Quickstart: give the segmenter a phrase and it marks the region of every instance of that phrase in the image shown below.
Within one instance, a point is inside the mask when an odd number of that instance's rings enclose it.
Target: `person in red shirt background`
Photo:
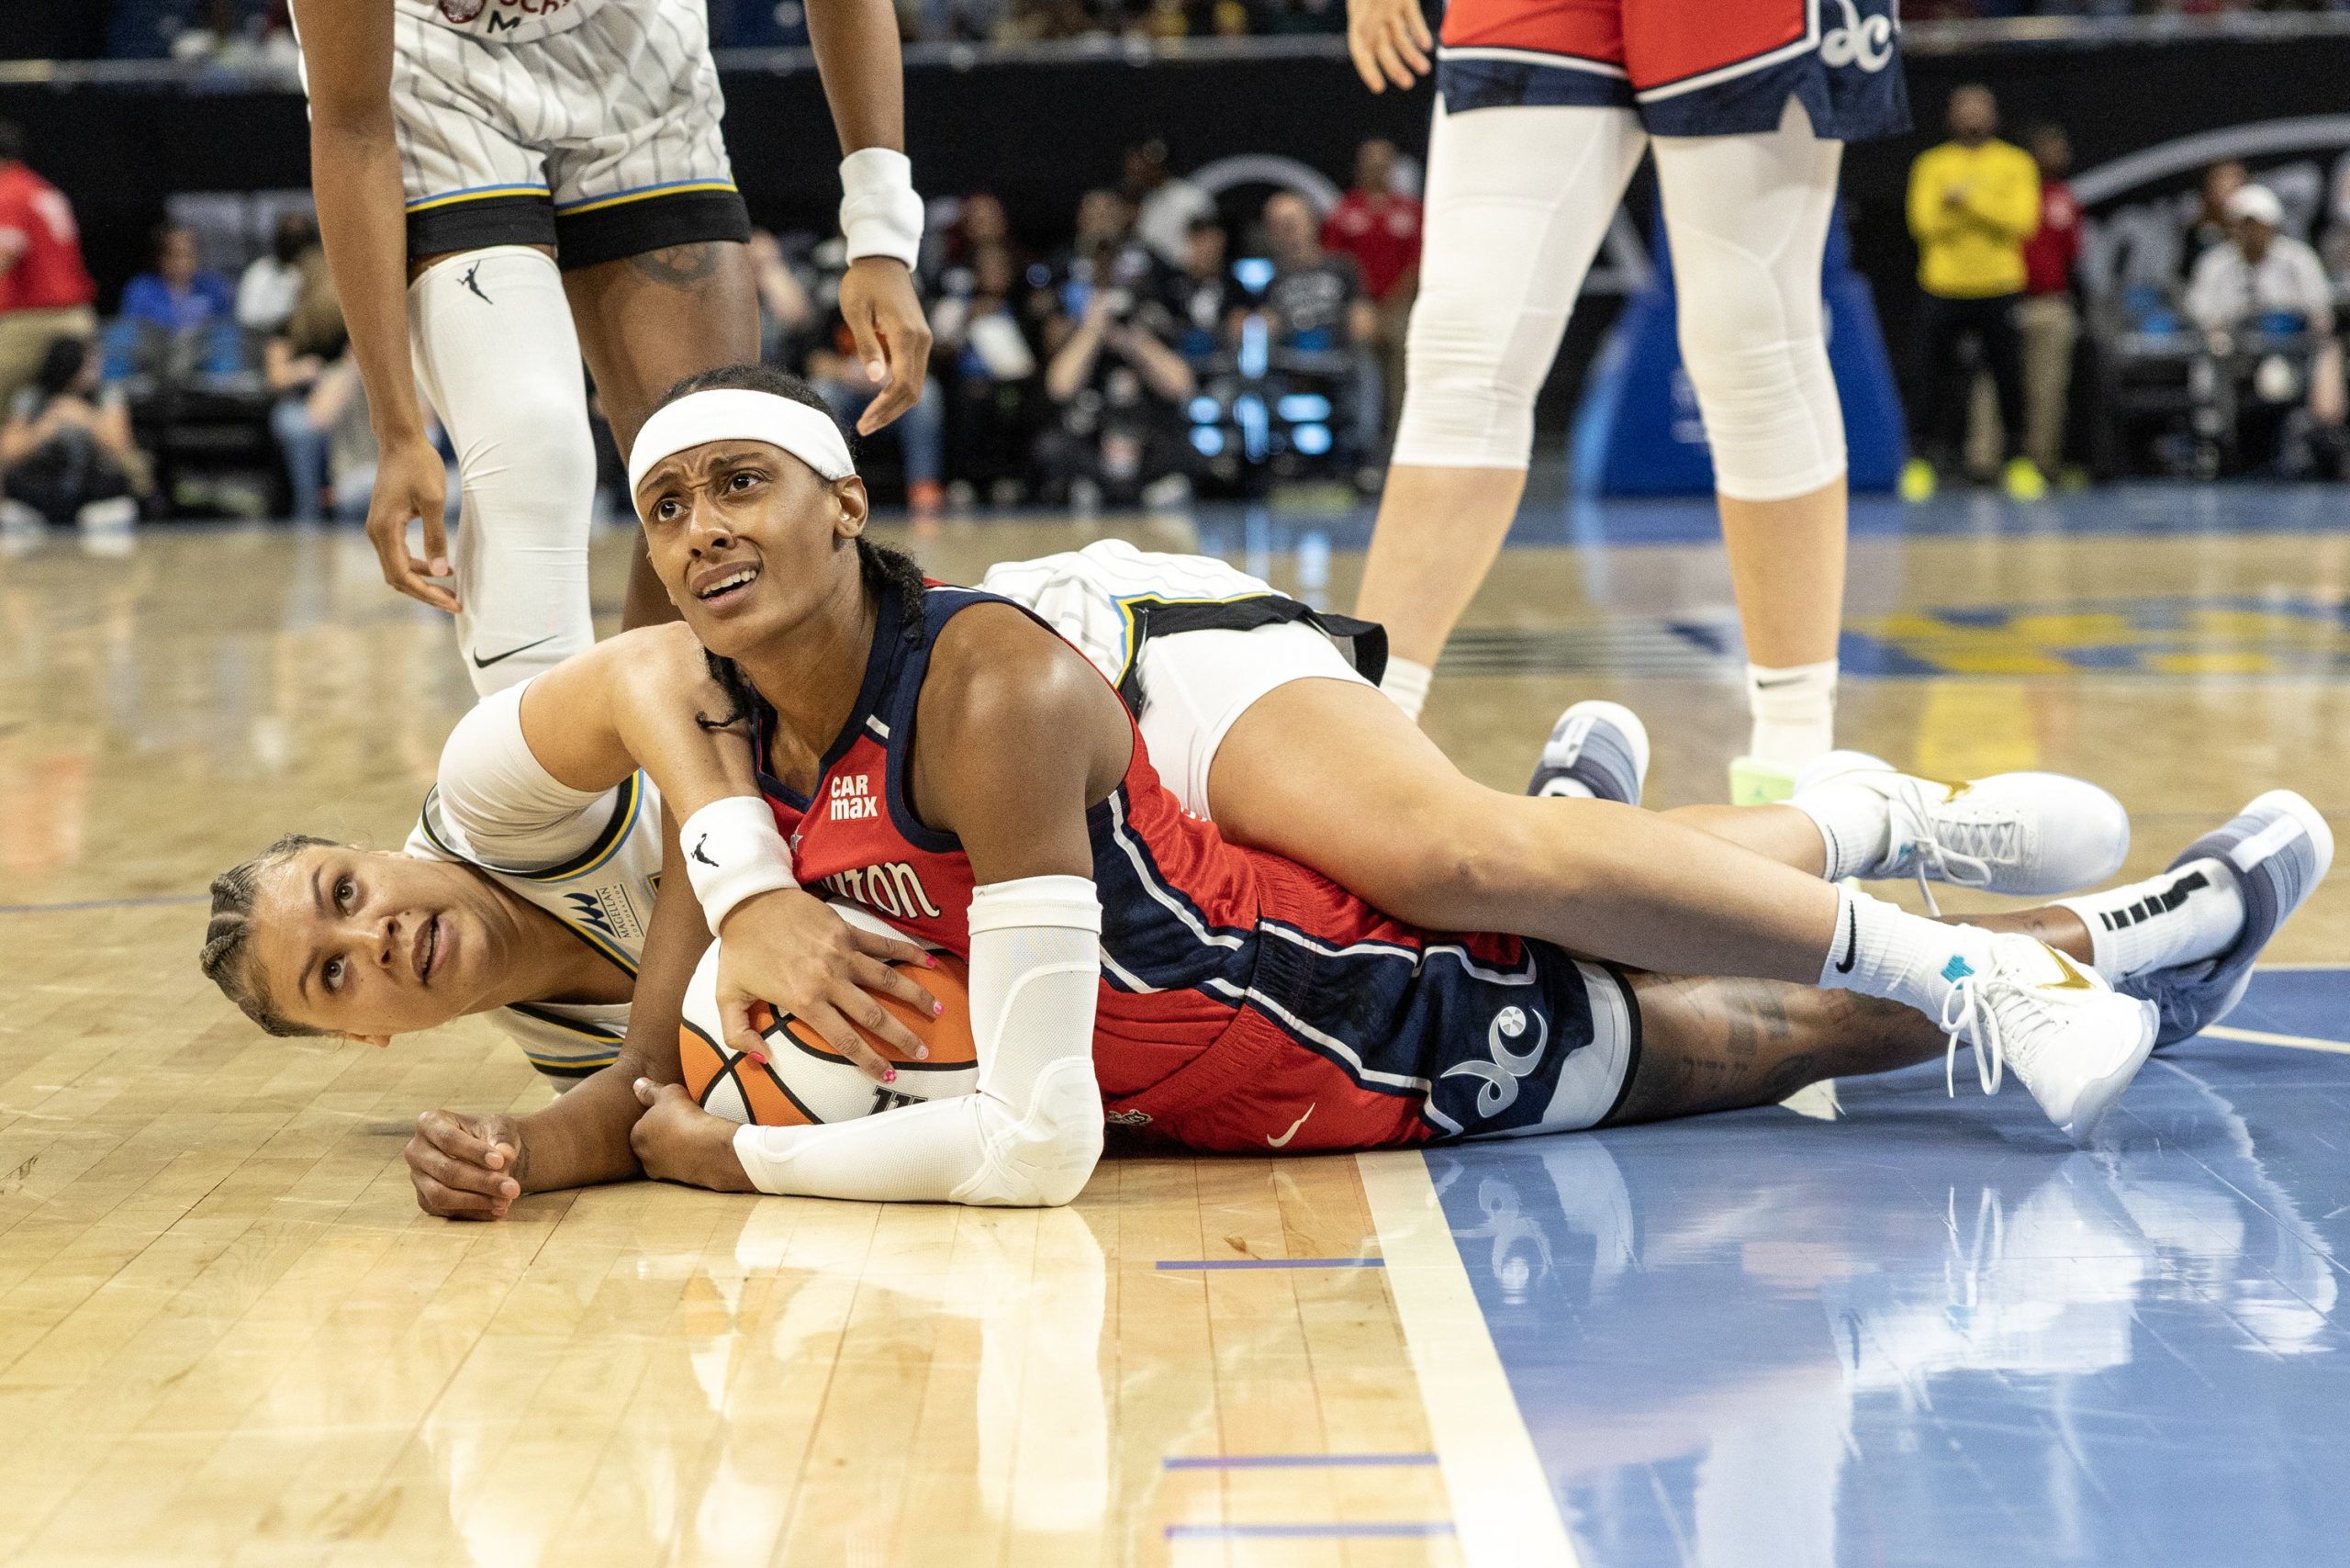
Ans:
[[[2029,143],[2042,177],[2040,228],[2025,243],[2026,293],[2015,310],[2022,357],[2026,427],[2024,451],[2045,475],[2057,475],[2063,453],[2074,354],[2080,322],[2071,292],[2072,273],[2081,252],[2081,205],[2065,181],[2072,162],[2068,137],[2062,127],[2048,123],[2035,129]]]
[[[1395,147],[1382,138],[1363,141],[1357,153],[1354,185],[1326,217],[1321,234],[1323,248],[1352,257],[1376,310],[1377,330],[1372,347],[1380,366],[1384,399],[1383,431],[1391,440],[1399,415],[1404,383],[1404,353],[1411,306],[1416,294],[1423,211],[1419,200],[1395,189]]]
[[[51,342],[62,336],[91,340],[96,333],[95,286],[83,261],[73,209],[62,194],[22,162],[23,134],[14,123],[0,119],[0,409],[5,409],[39,369]]]

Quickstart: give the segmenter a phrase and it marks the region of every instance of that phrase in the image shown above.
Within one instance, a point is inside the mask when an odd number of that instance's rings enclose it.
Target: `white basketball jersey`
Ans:
[[[989,569],[978,587],[1032,609],[1059,634],[1081,651],[1114,687],[1124,680],[1136,652],[1134,607],[1141,602],[1219,603],[1276,595],[1271,586],[1214,558],[1143,552],[1121,540],[1102,540],[1076,552],[1000,564]]]
[[[404,847],[413,857],[469,865],[558,921],[566,930],[635,979],[663,865],[662,811],[657,789],[641,773],[571,819],[512,832],[458,831],[442,807],[439,787],[428,794],[420,821]],[[624,1040],[630,1012],[627,1004],[526,1003],[500,1009],[493,1016],[542,1073],[559,1080],[576,1080],[612,1062]]]
[[[393,0],[397,11],[468,37],[494,43],[523,42],[564,31],[584,21],[608,0]]]

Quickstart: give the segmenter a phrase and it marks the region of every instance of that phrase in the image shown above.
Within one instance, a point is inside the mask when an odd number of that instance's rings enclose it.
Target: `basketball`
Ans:
[[[881,1006],[930,1048],[927,1059],[913,1059],[863,1029],[863,1037],[897,1068],[894,1084],[878,1084],[802,1021],[759,1005],[753,1014],[769,1053],[764,1067],[726,1045],[715,995],[721,948],[714,944],[704,955],[686,992],[679,1044],[685,1087],[706,1110],[731,1120],[763,1126],[807,1125],[844,1120],[900,1105],[974,1092],[978,1074],[970,1026],[967,967],[961,959],[939,951],[938,968],[927,969],[901,964],[945,1005],[945,1013],[932,1019],[895,998],[878,997]],[[912,940],[857,906],[836,902],[831,906],[846,921],[869,932]]]

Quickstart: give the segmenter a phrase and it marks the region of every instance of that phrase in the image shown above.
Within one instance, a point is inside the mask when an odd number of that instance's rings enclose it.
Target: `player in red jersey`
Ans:
[[[1930,1051],[1938,1029],[1833,1001],[1729,1060],[1718,1017],[1684,1013],[1670,981],[1645,988],[1539,940],[1437,935],[1392,919],[1292,861],[1231,845],[1161,788],[1126,710],[1084,657],[1017,607],[976,591],[924,587],[905,562],[863,544],[864,500],[835,425],[802,387],[757,369],[694,379],[648,423],[632,465],[654,567],[743,710],[711,722],[750,721],[762,790],[803,883],[859,902],[968,960],[979,1092],[840,1125],[744,1129],[726,1145],[744,1180],[767,1192],[1000,1204],[1062,1203],[1082,1186],[1101,1147],[1102,1119],[1192,1148],[1351,1148],[1682,1114],[1784,1094],[1793,1076],[1897,1065]],[[2083,1132],[2133,1071],[2154,1037],[2151,1009],[2112,992],[2038,941],[1912,916],[1690,833],[1691,856],[1737,859],[1809,926],[1806,980],[1909,1005],[2019,1071],[2060,1125]],[[679,837],[699,893],[737,861],[725,821],[697,811]],[[638,1143],[659,1171],[677,1116],[666,1108]],[[1746,1002],[1783,1017],[1794,992]],[[1653,960],[1669,960],[1670,933],[1653,938]]]
[[[1586,272],[1644,151],[1653,148],[1677,286],[1680,345],[1711,448],[1720,514],[1750,659],[1750,754],[1733,767],[1733,801],[1785,798],[1796,769],[1830,748],[1844,569],[1846,510],[1844,427],[1826,351],[1819,279],[1842,144],[1907,129],[1895,0],[1451,0],[1434,51],[1438,95],[1429,147],[1420,292],[1411,319],[1404,409],[1356,612],[1388,626],[1394,646],[1385,689],[1416,718],[1438,654],[1498,552],[1524,491],[1534,407]],[[1359,72],[1373,91],[1408,86],[1432,68],[1419,0],[1350,0],[1350,42]]]
[[[1749,1102],[1805,1070],[1859,1071],[1893,1064],[1884,1052],[1926,1049],[1897,1009],[1874,1018],[1855,1014],[1852,997],[1813,993],[1809,981],[1942,999],[1952,1030],[2040,1060],[2023,1072],[2059,1123],[2085,1126],[2092,1081],[2079,1070],[2098,1053],[2072,1051],[2050,1079],[2049,1033],[2078,1035],[2078,1009],[2098,1009],[2096,982],[2062,968],[2048,971],[2058,995],[2040,994],[2014,971],[1985,979],[1963,953],[1927,975],[1934,951],[1989,940],[1986,931],[1957,932],[1918,924],[1872,901],[1827,895],[1813,878],[1842,876],[1853,855],[1884,856],[1849,842],[1865,823],[1808,792],[1793,807],[1658,815],[1596,800],[1528,799],[1480,790],[1493,830],[1426,846],[1414,832],[1382,832],[1382,824],[1412,822],[1415,790],[1445,790],[1432,778],[1445,765],[1399,714],[1333,658],[1286,678],[1232,674],[1229,656],[1194,657],[1220,637],[1238,638],[1251,665],[1287,659],[1286,625],[1214,633],[1179,617],[1161,652],[1139,663],[1156,695],[1139,698],[1145,734],[1156,733],[1214,780],[1206,796],[1185,796],[1223,819],[1235,801],[1259,811],[1285,792],[1252,793],[1248,775],[1300,770],[1323,782],[1317,798],[1294,805],[1289,816],[1339,818],[1369,846],[1347,872],[1369,868],[1416,920],[1468,926],[1486,923],[1573,944],[1611,961],[1803,980],[1807,986],[1753,987],[1728,981],[1673,981],[1576,968],[1585,982],[1578,1000],[1555,946],[1499,937],[1438,938],[1367,909],[1298,866],[1274,857],[1235,855],[1203,823],[1178,818],[1134,842],[1136,855],[1095,874],[1112,894],[1119,936],[1099,955],[1142,986],[1195,993],[1122,1002],[1113,1011],[1124,1025],[1089,1043],[1115,1061],[1113,1085],[1149,1079],[1153,1056],[1169,1073],[1194,1057],[1232,1069],[1242,1013],[1280,1021],[1279,1041],[1259,1033],[1264,1064],[1225,1110],[1245,1120],[1219,1126],[1129,1098],[1114,1109],[1153,1116],[1141,1125],[1178,1139],[1284,1149],[1481,1131],[1567,1127],[1605,1116],[1626,1121]],[[752,955],[750,991],[808,1019],[848,1058],[829,1003],[805,1012],[802,998],[821,999],[837,973],[808,974],[811,954],[828,954],[856,983],[873,983],[857,966],[868,958],[822,900],[796,888],[776,825],[800,825],[803,803],[822,818],[808,866],[827,851],[845,862],[822,887],[901,920],[946,921],[939,933],[975,958],[1005,925],[1005,902],[973,887],[969,909],[990,908],[957,935],[956,898],[974,880],[971,861],[940,850],[929,816],[917,816],[904,791],[926,766],[907,740],[906,715],[856,711],[882,701],[885,688],[903,695],[911,653],[892,655],[889,628],[927,647],[940,643],[926,607],[917,622],[879,612],[882,599],[920,605],[932,595],[911,563],[864,544],[865,498],[835,427],[806,387],[755,366],[685,383],[635,454],[650,534],[676,525],[655,518],[654,470],[666,458],[711,466],[684,487],[722,511],[744,507],[757,524],[680,577],[669,590],[691,609],[756,605],[737,597],[772,580],[819,585],[848,566],[857,583],[832,582],[822,596],[838,601],[847,590],[873,619],[845,638],[826,639],[864,666],[851,691],[817,700],[839,705],[801,763],[815,773],[791,800],[777,756],[788,735],[778,721],[766,748],[771,801],[749,794],[748,757],[735,751],[741,794],[719,800],[678,775],[678,758],[643,757],[686,821],[683,851],[672,827],[667,858],[687,869],[711,930],[725,923],[724,960]],[[731,1182],[746,1180],[741,1154],[711,1148],[711,1127],[669,1103],[641,1122],[632,1078],[675,1080],[680,979],[664,987],[655,972],[682,977],[700,943],[657,964],[654,953],[688,924],[665,917],[679,880],[672,874],[654,919],[621,1059],[526,1120],[428,1112],[408,1153],[421,1203],[431,1212],[465,1217],[500,1217],[520,1193],[637,1174],[630,1131],[636,1127],[644,1169],[701,1180],[702,1166],[670,1162],[679,1149],[733,1162]],[[2043,935],[2071,955],[2109,971],[2126,993],[2164,996],[2165,1035],[2178,1039],[2225,1013],[2244,967],[2322,872],[2322,826],[2288,841],[2270,820],[2254,811],[2220,835],[2251,823],[2264,851],[2234,870],[2188,856],[2162,879],[1982,924]],[[677,654],[702,658],[688,627],[634,633],[553,672],[532,692],[544,722],[531,734],[532,772],[549,774],[566,790],[592,791],[628,778],[639,760],[619,710],[649,698],[693,712],[759,709],[761,691],[800,689],[787,678],[762,683],[731,661],[715,664],[733,683],[732,696],[699,677],[679,678]],[[1258,1127],[1282,1101],[1276,1076],[1292,1092],[1326,1081],[1332,1090],[1333,1143],[1301,1142],[1306,1122],[1323,1123],[1319,1096]],[[2085,823],[2042,808],[2033,822],[2013,815],[1996,836],[2015,840],[2079,835]],[[955,1195],[937,1185],[938,1165],[928,1159],[880,1164],[892,1182],[931,1182],[923,1190],[861,1188],[861,1195]],[[931,706],[939,683],[916,681],[917,716],[934,759],[957,753],[958,742],[941,743]],[[1024,637],[1039,636],[1032,622],[990,596],[936,589],[942,604],[1011,613]],[[858,851],[887,850],[908,822],[931,842],[923,860],[902,854],[858,861]],[[2004,936],[1985,958],[2005,964],[2054,963],[2045,951]],[[1063,931],[1029,901],[1019,924],[1050,946]],[[822,523],[830,542],[811,565],[810,545],[771,532]],[[1035,755],[1060,759],[1080,733],[1058,723]],[[1022,654],[1001,666],[1017,695],[1036,685]],[[1094,692],[1105,673],[1127,694],[1132,676],[1095,654]],[[1316,768],[1319,755],[1359,742],[1349,768]],[[1279,836],[1285,819],[1274,812],[1235,832]],[[1948,792],[1949,801],[1977,801],[2000,790],[1997,779]],[[859,1022],[911,1050],[870,1003]],[[1192,735],[1226,701],[1242,722]],[[2033,875],[2059,882],[2079,867],[2035,860]],[[1077,625],[1049,592],[1030,599],[1065,626]],[[365,929],[350,933],[354,962],[375,961]],[[772,847],[769,866],[737,851],[747,835]],[[1416,1123],[1398,1124],[1396,1100],[1427,1100]],[[1272,943],[1300,946],[1315,958],[1263,958]],[[1009,730],[974,742],[1023,750],[1024,735]],[[807,1190],[804,1180],[767,1170],[774,1190]],[[1367,1111],[1348,1106],[1354,1092],[1384,1096]],[[695,761],[732,746],[715,739],[698,745]],[[1920,846],[1916,824],[1900,830],[1909,857]],[[1249,925],[1193,924],[1203,911]],[[1232,1023],[1203,1045],[1199,1024]],[[867,1051],[868,1071],[886,1081],[886,1064]],[[1199,612],[1217,606],[1168,602],[1158,608]],[[1632,1068],[1628,1040],[1638,1039],[1645,1066]],[[1757,856],[1714,834],[1751,839]],[[1496,967],[1512,951],[1523,957],[1515,971]],[[1426,767],[1399,734],[1435,758]],[[718,641],[726,647],[747,634],[738,626]],[[743,1135],[761,1148],[773,1128]],[[1178,582],[1214,564],[1191,562]],[[1867,875],[1900,875],[1882,860]],[[1269,711],[1280,722],[1272,731],[1257,722]],[[938,668],[926,651],[916,661],[925,671]],[[1066,655],[1069,647],[1046,637],[1042,645]],[[1886,831],[1881,798],[1874,832]],[[1108,604],[1089,586],[1080,597]],[[699,734],[673,722],[671,736]],[[1160,806],[1142,815],[1164,823]],[[1037,1059],[1025,1058],[1032,1086]],[[974,963],[975,985],[989,967]]]

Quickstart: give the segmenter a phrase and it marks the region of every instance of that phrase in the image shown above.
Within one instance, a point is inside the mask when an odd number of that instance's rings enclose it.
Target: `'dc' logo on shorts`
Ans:
[[[1855,64],[1872,73],[1882,71],[1892,60],[1891,39],[1894,25],[1887,16],[1876,15],[1862,18],[1851,0],[1835,0],[1843,16],[1842,25],[1825,32],[1818,48],[1821,60],[1832,69]]]

